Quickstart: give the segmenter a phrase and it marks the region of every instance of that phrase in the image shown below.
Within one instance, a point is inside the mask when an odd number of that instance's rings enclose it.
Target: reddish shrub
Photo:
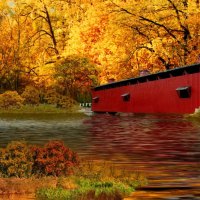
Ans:
[[[43,147],[34,147],[32,148],[34,163],[33,168],[33,172],[34,174],[47,175],[51,175],[55,176],[66,175],[73,173],[73,167],[74,167],[79,164],[78,163],[78,158],[77,154],[67,147],[65,146],[63,142],[59,141],[51,141],[48,143]]]

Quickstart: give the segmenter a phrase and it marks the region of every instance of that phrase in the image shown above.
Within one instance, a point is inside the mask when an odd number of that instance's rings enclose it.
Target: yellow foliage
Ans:
[[[111,78],[118,80],[138,75],[139,71],[146,68],[152,72],[189,64],[195,63],[197,58],[200,53],[199,45],[200,41],[199,32],[200,4],[195,0],[182,1],[176,0],[115,0],[111,1],[107,0],[77,0],[73,1],[51,0],[19,0],[7,5],[7,1],[0,1],[0,28],[1,36],[0,59],[0,83],[3,90],[14,89],[21,91],[25,85],[33,85],[42,86],[43,90],[46,88],[55,86],[65,94],[80,92],[80,88],[90,89],[91,82],[100,83],[104,83]],[[62,67],[56,64],[71,56],[75,55],[80,58],[86,58],[92,62],[97,72],[90,74],[92,65],[85,65],[80,67],[74,66],[73,71],[69,64],[63,74]],[[73,92],[69,91],[71,86],[73,87]],[[66,86],[70,83],[70,87]]]
[[[35,88],[32,86],[26,86],[26,87],[24,91],[21,96],[23,99],[24,97],[24,102],[25,104],[38,105],[40,100],[39,95],[39,91]]]
[[[58,98],[57,107],[68,109],[75,105],[76,103],[73,99],[68,96],[61,95],[59,99]]]
[[[27,144],[24,142],[17,141],[9,143],[5,149],[0,149],[0,164],[1,168],[0,171],[0,175],[2,176],[13,177],[11,176],[20,177],[28,177],[31,175],[32,169],[33,161],[30,149],[29,149]]]
[[[46,91],[44,99],[45,99],[46,103],[51,104],[57,104],[57,102],[58,102],[60,98],[60,94],[58,92],[57,93],[55,89],[47,89],[47,91]]]
[[[67,109],[72,107],[76,103],[75,100],[68,96],[59,94],[55,89],[48,89],[45,94],[45,99],[46,103],[50,104],[54,104],[58,107],[61,108],[65,108]]]
[[[5,108],[5,109],[14,107],[18,108],[22,106],[23,104],[24,99],[15,91],[8,91],[2,94],[0,94],[0,106],[1,108]]]

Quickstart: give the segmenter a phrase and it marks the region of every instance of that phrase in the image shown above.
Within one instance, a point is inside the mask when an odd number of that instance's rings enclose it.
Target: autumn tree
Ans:
[[[89,90],[90,90],[91,86],[95,84],[97,72],[93,64],[86,58],[79,57],[75,55],[74,56],[70,56],[65,58],[57,63],[56,64],[54,76],[57,82],[58,87],[57,90],[63,95],[67,95],[72,97],[76,100],[80,93],[83,93]]]
[[[159,70],[160,66],[162,66],[167,69],[182,65],[188,64],[194,62],[199,52],[198,46],[199,42],[199,31],[197,31],[199,26],[198,18],[200,13],[199,10],[199,2],[193,0],[189,1],[185,0],[180,1],[176,0],[170,0],[160,1],[155,0],[151,1],[123,1],[125,2],[113,1],[112,4],[113,15],[117,18],[114,20],[122,26],[130,29],[129,34],[132,34],[135,44],[130,52],[128,61],[134,62],[138,59],[139,63],[143,64],[143,68],[148,68],[149,66],[152,71],[152,66]]]
[[[69,48],[70,52],[75,53],[73,54],[79,53],[82,57],[87,57],[95,64],[97,69],[99,73],[98,78],[100,83],[105,83],[108,79],[112,78],[116,78],[115,74],[117,73],[116,67],[120,61],[120,57],[123,57],[124,53],[124,47],[117,48],[119,47],[113,39],[114,31],[116,31],[118,27],[115,24],[111,23],[107,9],[108,1],[87,1],[82,6],[85,10],[84,14],[84,18],[82,18],[81,22],[76,22],[72,27],[70,33]]]
[[[1,23],[0,30],[1,28],[1,39],[2,41],[0,47],[0,63],[1,69],[0,67],[1,73],[0,78],[2,90],[10,89],[19,91],[25,87],[25,85],[34,83],[32,79],[34,76],[38,76],[37,72],[38,64],[38,55],[37,51],[38,49],[34,47],[30,42],[30,38],[33,33],[32,31],[30,18],[25,14],[24,7],[22,7],[18,4],[14,4],[6,7],[6,13],[3,17]]]
[[[55,90],[62,95],[69,95],[77,100],[79,94],[91,91],[89,86],[105,83],[110,79],[118,80],[138,76],[141,70],[146,69],[155,72],[172,68],[188,64],[195,63],[197,58],[200,53],[199,46],[199,31],[200,3],[196,0],[165,0],[161,1],[157,0],[85,0],[71,0],[67,1],[63,0],[2,0],[0,3],[0,30],[1,34],[0,51],[0,86],[1,92],[8,90],[17,90],[21,95],[28,85],[38,89],[42,101],[44,94],[51,90]]]

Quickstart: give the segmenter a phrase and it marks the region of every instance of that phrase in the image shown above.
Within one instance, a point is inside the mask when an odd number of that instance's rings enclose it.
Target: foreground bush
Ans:
[[[32,174],[32,170],[33,160],[32,155],[30,150],[25,142],[10,142],[12,143],[8,144],[6,148],[2,149],[0,149],[0,175],[4,177],[13,177],[11,176],[20,177],[28,177]]]
[[[29,177],[34,175],[34,177],[51,176],[60,176],[57,179],[56,187],[52,188],[42,188],[38,190],[36,195],[38,199],[73,200],[120,200],[129,195],[134,189],[136,187],[146,184],[146,179],[141,175],[137,173],[131,173],[111,163],[93,162],[87,162],[79,163],[77,154],[64,145],[62,141],[52,141],[41,147],[28,145],[24,142],[12,142],[5,148],[0,149],[0,177]]]
[[[60,141],[51,141],[43,147],[33,146],[26,145],[28,143],[16,141],[18,142],[12,142],[5,148],[0,149],[0,177],[29,177],[32,175],[41,176],[45,176],[54,175],[52,176],[68,175],[73,173],[73,168],[78,165],[78,159],[77,154],[64,145],[64,143]]]
[[[20,108],[23,104],[24,99],[15,91],[6,91],[5,93],[1,94],[0,95],[0,108],[8,109],[9,108]]]
[[[77,154],[67,147],[65,146],[63,142],[59,141],[52,141],[48,143],[43,147],[35,147],[32,149],[34,162],[33,167],[33,173],[36,174],[59,176],[64,175],[68,175],[73,173],[73,170],[74,166],[78,165],[78,158]]]

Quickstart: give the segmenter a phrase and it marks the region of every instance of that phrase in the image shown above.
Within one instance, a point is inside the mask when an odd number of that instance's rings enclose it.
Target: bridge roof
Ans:
[[[94,88],[92,89],[95,90],[95,91],[108,89],[118,87],[129,85],[137,84],[142,83],[149,81],[155,81],[160,79],[164,79],[173,77],[180,76],[187,74],[199,73],[200,71],[200,63],[196,64],[194,64],[176,68],[168,70],[161,72],[156,73],[138,77],[127,79],[110,83],[101,85]]]

